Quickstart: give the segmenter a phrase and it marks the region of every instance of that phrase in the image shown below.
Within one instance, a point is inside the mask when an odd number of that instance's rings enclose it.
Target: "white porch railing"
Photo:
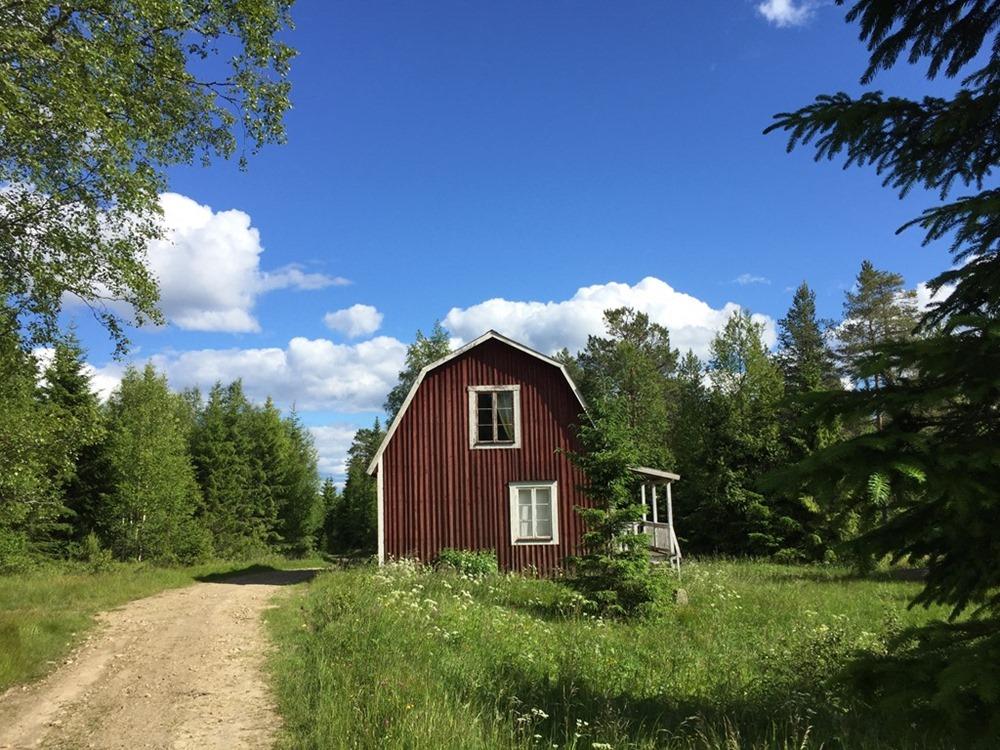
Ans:
[[[680,477],[671,473],[637,466],[631,470],[642,476],[644,481],[640,484],[641,500],[643,508],[642,521],[636,524],[636,533],[643,533],[649,537],[649,547],[652,552],[667,555],[672,567],[679,571],[682,555],[674,528],[671,484]],[[666,509],[666,523],[660,522],[658,488],[665,491]]]
[[[638,524],[640,532],[645,534],[650,538],[649,546],[652,551],[669,556],[670,564],[675,567],[679,567],[682,555],[675,532],[671,524],[647,521],[643,521]]]

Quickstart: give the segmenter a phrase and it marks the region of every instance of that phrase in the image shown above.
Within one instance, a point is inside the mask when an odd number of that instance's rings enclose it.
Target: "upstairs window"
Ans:
[[[514,443],[514,394],[510,391],[493,391],[491,392],[478,392],[477,397],[477,443]]]
[[[557,482],[511,482],[510,486],[511,526],[511,544],[558,544],[558,521]]]
[[[520,448],[520,386],[474,386],[469,388],[470,432],[470,448]]]

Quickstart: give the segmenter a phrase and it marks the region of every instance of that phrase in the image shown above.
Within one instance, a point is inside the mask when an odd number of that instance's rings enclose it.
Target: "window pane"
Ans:
[[[491,408],[480,409],[477,411],[478,441],[492,442],[494,440],[493,417],[493,412]]]
[[[492,410],[493,404],[493,394],[490,392],[480,392],[477,396],[477,407],[480,409]]]
[[[535,489],[535,511],[536,515],[535,532],[537,537],[552,538],[551,501],[551,490],[547,487],[541,487]]]
[[[497,441],[510,442],[514,441],[513,420],[513,411],[498,410],[497,415]]]
[[[514,414],[513,401],[514,395],[512,391],[499,391],[494,395],[496,396],[497,418],[497,440],[501,442],[513,442],[515,430],[514,427]]]
[[[518,489],[518,520],[519,536],[523,538],[528,538],[534,536],[533,532],[531,494],[531,489]]]

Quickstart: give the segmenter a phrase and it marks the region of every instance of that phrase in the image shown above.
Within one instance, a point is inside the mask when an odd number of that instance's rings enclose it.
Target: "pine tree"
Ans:
[[[777,359],[784,376],[786,391],[794,394],[836,388],[838,380],[832,351],[826,339],[823,322],[816,317],[815,294],[804,281],[796,290],[790,307],[785,317],[779,321]]]
[[[41,401],[54,411],[65,446],[71,453],[72,466],[61,480],[62,501],[67,511],[63,526],[59,529],[58,538],[79,540],[95,529],[97,509],[101,493],[107,490],[106,468],[104,462],[105,419],[85,365],[85,354],[73,332],[71,331],[56,343],[51,362],[45,371],[39,394]]]
[[[794,460],[835,439],[839,430],[839,424],[823,424],[804,417],[804,408],[811,394],[841,388],[834,356],[823,329],[830,327],[816,317],[815,294],[804,281],[796,290],[792,303],[785,317],[778,321],[778,334],[777,361],[782,370],[785,385],[786,403],[782,416],[783,438],[789,450],[789,458]]]
[[[113,487],[103,499],[99,513],[99,525],[104,541],[119,559],[191,562],[207,555],[211,547],[210,538],[194,518],[201,502],[183,429],[181,401],[169,389],[165,377],[148,364],[142,372],[130,367],[109,402],[107,456]]]
[[[343,509],[342,525],[337,531],[342,545],[340,551],[347,552],[361,551],[370,553],[375,550],[377,529],[376,480],[367,474],[367,470],[385,434],[377,418],[372,428],[362,428],[357,431],[348,452],[347,476],[342,497]]]
[[[245,429],[247,403],[238,382],[225,387],[217,383],[211,390],[191,440],[193,461],[204,501],[205,521],[213,536],[217,553],[230,557],[243,557],[265,550],[271,538],[267,517],[260,487],[254,483],[262,477],[252,453],[251,429]]]
[[[66,444],[56,410],[40,401],[37,395],[37,363],[33,355],[22,347],[14,314],[6,305],[0,305],[0,449],[0,572],[16,572],[30,567],[40,552],[45,550],[53,527],[57,526],[66,513],[60,490],[64,480],[73,471],[72,452]]]
[[[779,320],[777,360],[783,372],[786,398],[779,412],[782,440],[785,451],[782,461],[796,461],[842,438],[843,429],[840,420],[825,422],[814,418],[807,409],[816,394],[841,388],[834,353],[826,338],[832,324],[817,319],[814,293],[804,281],[796,290],[792,303],[785,317]],[[801,552],[809,557],[833,557],[835,547],[856,528],[856,518],[837,492],[821,496],[800,495],[797,504],[803,512],[795,514],[802,523],[801,530],[809,542]],[[780,487],[766,485],[775,493],[781,492]]]
[[[322,483],[320,495],[320,500],[322,511],[322,522],[317,530],[316,539],[316,548],[326,552],[335,552],[341,548],[339,533],[342,517],[342,498],[337,489],[332,478],[328,477]]]
[[[577,358],[581,375],[580,386],[588,403],[614,402],[613,409],[620,414],[631,431],[638,451],[637,460],[643,465],[658,467],[672,466],[673,460],[669,447],[669,407],[678,352],[670,346],[669,333],[664,327],[650,321],[647,314],[625,307],[604,311],[606,337],[589,336],[587,345]]]
[[[840,345],[837,352],[843,373],[858,387],[878,389],[892,384],[899,374],[884,366],[872,368],[872,363],[883,345],[906,340],[912,336],[919,320],[915,292],[904,288],[904,280],[900,274],[876,269],[870,261],[864,260],[856,280],[856,288],[845,293],[844,318],[838,334]],[[882,429],[881,414],[876,414],[876,429]]]
[[[282,516],[288,506],[294,503],[292,466],[296,458],[289,428],[272,399],[268,397],[263,406],[253,406],[243,399],[239,405],[232,424],[234,433],[241,433],[249,446],[248,463],[249,481],[245,506],[258,530],[257,537],[272,545],[280,540],[286,544],[290,543]]]
[[[693,351],[688,350],[678,365],[676,377],[675,404],[672,418],[670,422],[670,443],[675,462],[669,469],[683,477],[678,488],[680,502],[675,504],[675,516],[678,530],[686,544],[693,533],[695,538],[707,536],[698,530],[695,508],[708,506],[714,487],[714,480],[711,475],[709,451],[710,445],[710,430],[714,425],[709,393],[706,386],[705,367]]]
[[[299,421],[297,414],[293,412],[283,423],[288,442],[283,478],[284,484],[284,494],[278,510],[279,527],[286,552],[297,555],[304,555],[313,552],[316,532],[323,522],[323,508],[319,492],[318,458],[311,433]]]
[[[445,356],[450,352],[450,344],[448,332],[436,321],[428,338],[419,329],[416,333],[414,342],[408,347],[404,369],[399,372],[398,383],[389,393],[383,407],[387,416],[386,423],[387,429],[395,419],[413,384],[424,367]]]
[[[712,342],[708,374],[710,385],[708,401],[710,416],[706,459],[710,472],[710,484],[695,511],[696,523],[690,533],[698,533],[694,548],[734,554],[772,554],[785,546],[799,525],[780,508],[776,498],[762,495],[758,486],[760,477],[781,462],[779,405],[783,395],[783,383],[780,371],[772,359],[763,340],[763,326],[744,311],[736,311]]]
[[[635,532],[635,524],[642,519],[643,509],[639,497],[637,476],[630,470],[639,463],[639,449],[629,423],[630,415],[625,400],[611,398],[592,402],[590,414],[592,418],[577,428],[582,451],[569,454],[569,458],[583,471],[587,481],[583,491],[590,501],[589,505],[575,509],[586,523],[579,554],[572,559],[575,572],[573,582],[598,612],[615,616],[643,615],[655,598],[656,590],[651,574],[647,536]]]
[[[995,136],[1000,115],[1000,42],[997,2],[941,3],[934,0],[858,0],[848,13],[848,20],[858,22],[871,55],[862,83],[869,83],[878,71],[892,67],[907,49],[909,63],[928,62],[928,76],[963,76],[953,95],[910,100],[871,91],[855,98],[843,93],[822,96],[796,112],[779,114],[769,130],[782,129],[790,134],[789,148],[815,140],[817,158],[834,158],[844,152],[848,164],[875,165],[888,185],[903,195],[918,187],[940,194],[941,202],[904,227],[921,226],[927,242],[949,237],[954,263],[927,284],[933,292],[951,289],[921,320],[921,336],[879,344],[858,366],[855,379],[879,386],[829,394],[816,409],[817,418],[857,419],[882,414],[881,429],[854,437],[810,456],[785,477],[789,484],[809,491],[837,485],[854,494],[894,495],[899,511],[861,541],[868,552],[926,563],[928,572],[916,603],[950,605],[953,616],[968,612],[972,621],[928,627],[898,641],[892,653],[866,671],[866,683],[902,720],[949,726],[958,745],[972,746],[972,734],[995,739],[998,733],[994,664],[1000,644],[1000,523],[1000,494],[996,491],[1000,460],[1000,188],[983,186],[1000,166]],[[972,189],[969,195],[949,198],[958,183]],[[897,710],[916,705],[920,711]]]
[[[703,450],[708,412],[708,395],[705,379],[705,367],[690,348],[679,363],[676,376],[676,394],[677,406],[675,416],[671,423],[671,442],[678,461],[678,469],[690,474],[696,462],[692,457],[700,454]]]

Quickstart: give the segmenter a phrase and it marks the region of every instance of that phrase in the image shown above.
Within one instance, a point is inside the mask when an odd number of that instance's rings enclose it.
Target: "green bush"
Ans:
[[[445,548],[439,553],[436,563],[439,568],[451,569],[462,574],[478,577],[493,575],[497,574],[499,570],[495,550],[466,550],[450,548]]]
[[[210,530],[192,519],[185,522],[174,545],[173,554],[174,558],[171,562],[178,563],[182,565],[192,565],[208,561],[213,555],[213,538]]]
[[[792,564],[802,562],[806,559],[802,551],[794,548],[781,548],[772,555],[772,559],[775,563],[784,564]]]
[[[22,533],[0,529],[0,574],[22,573],[36,566],[36,562],[29,550],[27,537]]]
[[[115,567],[112,552],[108,549],[103,547],[96,533],[90,531],[78,547],[77,555],[85,564],[88,570],[93,573],[105,572]]]

